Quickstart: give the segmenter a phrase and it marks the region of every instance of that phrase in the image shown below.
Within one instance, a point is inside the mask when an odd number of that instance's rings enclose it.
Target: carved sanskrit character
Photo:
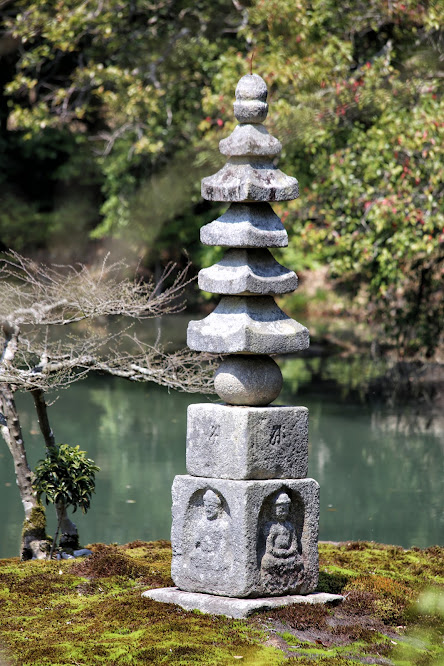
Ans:
[[[265,551],[261,563],[261,576],[262,582],[267,592],[283,592],[290,588],[295,588],[301,581],[304,567],[299,553],[296,530],[288,518],[291,501],[288,495],[282,491],[276,499],[274,507],[276,520],[267,522],[264,527],[263,532],[265,539]]]
[[[223,571],[229,568],[231,559],[229,545],[229,526],[223,514],[221,499],[214,491],[208,488],[203,497],[203,502],[205,515],[201,517],[197,525],[194,540],[194,544],[190,556],[190,572],[192,576],[200,579],[204,574],[207,579],[213,575],[219,575]]]

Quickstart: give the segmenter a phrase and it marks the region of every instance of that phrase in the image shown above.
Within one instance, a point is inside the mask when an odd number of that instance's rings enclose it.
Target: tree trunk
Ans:
[[[161,339],[162,335],[162,316],[160,315],[155,318],[156,334],[156,345],[160,344]],[[154,276],[154,280],[157,288],[160,284],[162,276],[162,269],[161,264],[158,259],[155,263]],[[162,291],[161,286],[157,294],[158,295]]]
[[[75,550],[79,549],[80,545],[79,544],[78,531],[76,525],[70,519],[67,514],[67,509],[65,504],[62,502],[56,504],[56,510],[58,522],[60,523],[60,535],[59,544],[61,548],[65,549],[69,548]]]
[[[0,387],[0,406],[4,418],[5,426],[2,419],[1,432],[13,458],[16,480],[25,514],[20,551],[21,559],[45,559],[48,545],[46,533],[46,523],[44,507],[37,501],[36,494],[32,487],[32,473],[28,463],[18,414],[14,399],[13,391],[10,385],[2,383]]]
[[[59,544],[64,548],[79,549],[79,544],[78,531],[74,522],[70,520],[67,514],[66,506],[64,502],[59,502],[55,505],[57,517],[58,525],[60,525],[61,532]],[[43,390],[39,389],[34,389],[31,393],[33,397],[41,432],[44,438],[46,447],[48,451],[56,449],[55,437],[49,423],[47,406]]]
[[[62,521],[58,520],[56,531],[54,536],[53,541],[49,555],[49,559],[51,560],[56,546],[61,526],[61,522]]]

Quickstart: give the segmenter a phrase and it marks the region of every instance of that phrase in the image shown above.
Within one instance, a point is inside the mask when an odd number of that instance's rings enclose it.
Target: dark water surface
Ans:
[[[335,391],[322,395],[310,383],[295,395],[295,382],[291,383],[280,403],[306,405],[310,411],[309,475],[317,479],[321,487],[320,539],[337,541],[362,539],[402,545],[423,547],[444,542],[443,490],[444,416],[406,407],[398,411],[382,406],[364,406],[341,400]],[[92,377],[62,392],[49,411],[57,442],[78,445],[101,467],[90,511],[85,517],[79,511],[74,515],[83,544],[94,542],[123,543],[136,539],[151,540],[169,537],[171,518],[170,488],[174,475],[185,473],[186,408],[190,403],[208,401],[207,397],[169,392],[156,386],[133,385],[123,380]],[[23,512],[15,482],[12,461],[5,443],[0,440],[0,557],[17,556]],[[44,447],[30,396],[18,395],[17,399],[31,466],[44,455]],[[53,507],[48,510],[50,530],[54,529]]]

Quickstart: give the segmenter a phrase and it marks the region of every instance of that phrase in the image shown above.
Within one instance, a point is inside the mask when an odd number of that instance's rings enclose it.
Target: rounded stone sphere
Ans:
[[[224,359],[215,373],[214,384],[216,392],[222,400],[229,404],[251,406],[263,406],[267,405],[277,398],[281,390],[283,381],[280,369],[276,362],[268,356],[262,355],[230,355]]]
[[[266,101],[268,91],[264,80],[259,76],[255,74],[243,76],[238,82],[235,93],[236,101],[234,104],[234,114],[239,123],[262,123],[266,118],[268,111],[268,105]]]
[[[240,79],[235,90],[235,96],[237,101],[254,100],[265,102],[268,94],[266,83],[258,74],[247,74]]]

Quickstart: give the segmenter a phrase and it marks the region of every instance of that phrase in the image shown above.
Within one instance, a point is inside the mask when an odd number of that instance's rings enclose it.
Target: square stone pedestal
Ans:
[[[318,578],[318,554],[317,547],[319,512],[319,486],[314,479],[230,480],[183,475],[175,477],[172,490],[173,502],[172,546],[172,577],[177,587],[184,591],[235,597],[281,596],[288,594],[308,594],[316,589]]]
[[[217,404],[193,404],[188,407],[187,428],[187,472],[192,476],[211,477],[230,479],[295,479],[306,478],[308,471],[308,409],[304,407],[282,406],[252,407]]]

